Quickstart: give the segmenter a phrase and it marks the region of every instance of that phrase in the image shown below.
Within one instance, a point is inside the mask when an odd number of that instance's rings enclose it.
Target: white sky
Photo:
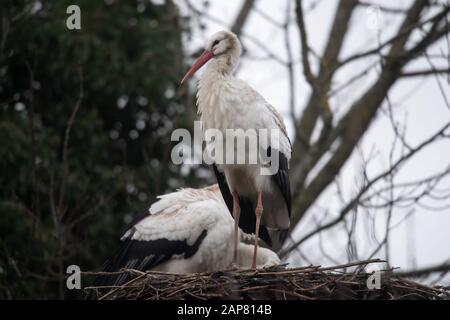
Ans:
[[[404,268],[413,268],[413,262],[410,257],[415,254],[418,267],[438,264],[450,260],[450,209],[438,212],[417,208],[413,216],[391,232],[391,257],[392,265]],[[406,139],[413,146],[428,137],[450,119],[450,110],[446,107],[435,78],[431,77],[426,79],[402,80],[389,92],[393,106],[395,119],[402,122],[407,118],[407,128]],[[266,56],[265,52],[246,38],[242,37],[243,44],[250,50],[250,57],[242,59],[237,76],[246,81],[262,94],[266,99],[284,115],[286,123],[292,136],[292,125],[288,115],[289,111],[287,69],[273,60],[258,59]],[[341,57],[377,46],[378,33],[382,41],[393,35],[399,22],[395,15],[382,14],[382,27],[379,32],[368,27],[368,12],[362,8],[356,11],[351,22],[351,30],[346,39]],[[389,153],[394,136],[388,117],[380,112],[359,147],[367,155],[374,146],[378,152],[369,169],[369,175],[375,175],[387,167]],[[444,169],[450,165],[450,140],[445,141],[429,148],[401,170],[396,181],[410,181]],[[319,1],[319,6],[306,16],[306,26],[311,47],[321,55],[323,50],[337,2],[336,0]],[[284,31],[266,21],[261,15],[252,12],[243,32],[256,38],[285,61]],[[334,187],[330,187],[320,198],[316,206],[310,209],[307,216],[296,230],[296,235],[301,235],[315,227],[311,216],[321,216],[320,208],[326,208],[335,213],[340,207]],[[337,117],[358,97],[377,75],[376,68],[365,80],[359,81],[346,92],[331,100],[332,108],[338,109]],[[356,189],[355,178],[360,176],[361,157],[355,152],[341,172],[340,177],[345,197],[349,199]],[[241,0],[229,0],[227,1],[211,1],[207,12],[230,25],[241,5]],[[346,237],[338,233],[332,233],[323,243],[329,255],[342,262],[346,259]],[[258,0],[256,6],[260,10],[281,23],[285,20],[287,1]],[[310,92],[302,73],[301,64],[297,62],[295,70],[296,79],[296,113],[300,114]],[[204,17],[203,22],[206,27],[203,34],[197,30],[188,44],[192,50],[202,47],[208,36],[225,27]],[[318,249],[316,240],[305,243],[304,252],[312,263],[323,264],[331,264]],[[343,82],[369,63],[370,59],[352,65],[337,73],[337,80]],[[290,29],[290,38],[295,60],[300,61],[300,50],[298,28],[293,22]],[[379,210],[376,217],[377,235],[380,240],[383,236],[386,214]],[[393,225],[402,219],[408,210],[394,209]],[[433,47],[431,51],[439,53],[439,49],[448,52],[443,40]],[[357,223],[359,232],[368,232],[364,220],[359,218]],[[395,8],[410,6],[411,1],[395,1]],[[443,78],[442,84],[450,100],[449,84]],[[191,3],[197,8],[202,8],[203,0],[192,0]],[[377,1],[386,7],[392,7],[392,1]],[[414,64],[414,67],[428,67],[427,63]],[[441,186],[449,188],[450,182],[448,178]],[[374,244],[365,243],[360,246],[373,248]],[[359,258],[365,258],[366,252],[362,251]],[[357,236],[362,241],[366,241],[367,237]],[[310,2],[306,1],[305,12]],[[183,1],[179,1],[181,7],[184,8]],[[384,258],[382,251],[378,256]]]

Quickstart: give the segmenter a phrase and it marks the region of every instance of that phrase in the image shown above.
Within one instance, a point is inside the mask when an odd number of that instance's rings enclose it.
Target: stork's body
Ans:
[[[217,129],[221,131],[226,141],[226,129],[252,129],[259,138],[259,129],[278,130],[279,135],[275,145],[273,140],[266,151],[279,155],[279,168],[274,175],[262,175],[262,163],[252,164],[247,163],[241,164],[232,163],[218,164],[214,167],[218,182],[224,198],[235,220],[235,248],[237,248],[238,239],[237,232],[238,224],[247,232],[253,232],[267,242],[272,242],[268,230],[287,230],[289,226],[291,203],[288,173],[288,164],[291,154],[291,145],[282,118],[274,108],[266,102],[264,98],[246,83],[234,77],[232,73],[239,59],[241,48],[239,41],[235,35],[229,32],[221,31],[211,38],[204,53],[197,61],[182,81],[183,82],[205,63],[210,61],[199,82],[198,93],[198,110],[201,115],[203,129]],[[255,267],[257,246],[256,240],[253,267]],[[262,226],[261,235],[259,231],[260,223]],[[233,150],[225,149],[225,154]],[[245,149],[248,154],[252,149]],[[225,140],[224,145],[228,145]],[[243,152],[235,149],[234,151]]]
[[[234,222],[228,211],[217,185],[201,189],[187,188],[161,196],[126,232],[121,239],[122,243],[118,251],[104,266],[104,271],[111,272],[118,271],[123,268],[142,270],[150,270],[174,273],[185,273],[208,272],[226,269],[230,266],[233,260],[233,243]],[[238,246],[238,265],[242,267],[250,267],[252,246],[240,242]],[[96,282],[97,286],[114,285],[119,285],[127,281],[127,274],[99,277]],[[265,248],[263,253],[256,263],[260,266],[268,266],[278,264],[279,260],[276,254]]]

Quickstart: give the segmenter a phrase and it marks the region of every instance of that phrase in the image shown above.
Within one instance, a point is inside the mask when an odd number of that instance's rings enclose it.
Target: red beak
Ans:
[[[181,81],[181,85],[184,83],[195,74],[195,72],[199,69],[205,64],[212,58],[213,58],[213,54],[210,50],[205,50],[201,55],[195,62],[191,68],[190,68]]]

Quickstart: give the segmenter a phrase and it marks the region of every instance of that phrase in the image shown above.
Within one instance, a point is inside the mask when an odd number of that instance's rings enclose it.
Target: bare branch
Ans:
[[[313,236],[322,231],[330,228],[341,222],[350,211],[356,208],[361,198],[375,183],[396,171],[402,165],[414,155],[435,141],[439,138],[445,137],[447,131],[450,127],[450,122],[449,122],[434,134],[404,155],[395,162],[392,165],[389,169],[381,173],[366,183],[348,204],[343,208],[341,210],[336,218],[316,229],[310,232],[281,253],[280,256],[284,257],[296,247],[300,245]],[[305,192],[312,193],[311,189]]]
[[[335,65],[342,47],[347,30],[349,26],[351,16],[357,4],[357,0],[345,0],[340,1],[331,28],[327,43],[320,65],[317,81],[323,92],[327,93],[331,83],[330,67]],[[313,92],[310,97],[301,117],[296,124],[296,134],[294,147],[293,160],[294,163],[300,163],[303,155],[309,148],[311,135],[318,119],[319,115],[319,108],[322,98]],[[301,185],[303,182],[302,176],[294,177],[294,185]],[[297,187],[293,192],[298,192],[301,188]],[[301,3],[298,0],[298,7]]]
[[[374,4],[369,2],[363,1],[359,1],[359,5],[366,7],[376,6],[379,9],[384,12],[394,14],[404,14],[407,10],[399,8],[390,7],[384,6],[382,6],[378,4]]]
[[[430,31],[433,35],[427,37],[411,50],[405,51],[404,47],[408,40],[406,36],[412,32],[411,25],[416,25],[420,17],[422,9],[427,6],[427,1],[417,0],[411,8],[400,29],[403,36],[398,38],[392,45],[388,55],[390,57],[384,62],[381,75],[372,87],[357,101],[353,105],[347,113],[325,139],[311,149],[314,153],[302,153],[303,159],[293,170],[294,190],[294,203],[295,213],[292,218],[294,225],[298,222],[313,202],[332,181],[336,173],[340,170],[371,123],[391,87],[400,76],[402,68],[422,50],[439,38],[434,34],[432,27]],[[331,157],[305,189],[302,182],[307,174],[320,158],[329,148],[335,142],[340,143]],[[433,23],[437,24],[446,16],[439,12],[433,19]],[[440,32],[440,38],[445,33]]]
[[[289,99],[290,115],[292,119],[295,119],[295,108],[296,104],[295,99],[296,96],[295,91],[295,87],[294,66],[293,57],[291,45],[289,35],[289,30],[291,18],[291,0],[287,0],[286,9],[286,13],[285,22],[283,26],[285,47],[286,48],[287,58],[286,66],[288,75],[289,93]]]
[[[308,38],[304,21],[304,16],[302,8],[301,0],[296,0],[296,11],[297,23],[299,27],[301,44],[303,71],[306,79],[314,90],[319,91],[318,87],[316,83],[316,77],[312,73],[308,56],[309,52]]]
[[[239,36],[241,34],[245,24],[248,19],[248,17],[256,1],[257,0],[245,0],[243,3],[241,8],[235,20],[232,25],[231,30],[233,32],[237,35]]]
[[[397,277],[409,277],[414,278],[428,276],[431,274],[436,273],[442,273],[446,274],[450,272],[450,263],[444,263],[439,265],[438,265],[420,269],[409,270],[403,271],[395,271],[393,275]]]
[[[271,50],[261,41],[256,37],[255,37],[250,34],[243,32],[243,30],[240,30],[241,39],[242,37],[250,41],[267,54],[267,58],[272,59],[277,62],[283,66],[286,66],[286,62]],[[185,0],[186,5],[192,12],[198,16],[204,17],[226,28],[230,27],[228,23],[223,20],[211,15],[206,12],[201,11],[195,7],[187,0]],[[197,52],[201,50],[196,50],[195,56]],[[245,50],[245,43],[243,43],[244,48]]]
[[[434,76],[439,74],[443,74],[446,75],[450,74],[450,68],[441,68],[437,69],[429,69],[417,70],[406,72],[402,72],[399,77],[406,78],[411,77],[430,76]]]
[[[68,123],[66,128],[63,142],[62,163],[61,162],[62,170],[61,183],[58,203],[57,210],[57,214],[59,215],[59,219],[62,220],[64,213],[63,204],[65,195],[66,181],[69,174],[67,161],[69,140],[70,138],[70,133],[77,113],[81,105],[82,100],[84,95],[83,76],[83,72],[81,66],[78,67],[79,83],[79,95],[72,112],[69,118]]]

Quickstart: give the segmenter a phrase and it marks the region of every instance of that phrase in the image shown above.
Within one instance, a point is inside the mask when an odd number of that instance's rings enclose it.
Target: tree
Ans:
[[[389,232],[393,228],[392,217],[402,207],[412,208],[406,219],[417,209],[424,205],[423,201],[431,198],[441,203],[440,208],[448,208],[448,188],[438,187],[449,175],[449,169],[442,171],[437,170],[428,176],[404,181],[397,178],[400,171],[431,146],[449,138],[450,121],[435,129],[434,133],[413,144],[406,137],[406,122],[397,119],[390,98],[395,85],[404,80],[431,77],[435,78],[442,95],[444,107],[449,107],[444,87],[448,85],[449,66],[448,38],[450,33],[449,16],[450,5],[444,1],[430,1],[422,0],[410,1],[406,7],[383,6],[374,1],[341,0],[337,2],[323,51],[319,53],[311,47],[309,41],[310,32],[304,18],[316,9],[320,1],[285,1],[286,14],[283,22],[264,11],[258,2],[242,2],[253,6],[250,13],[245,5],[247,16],[256,15],[279,32],[285,33],[285,54],[275,53],[269,46],[243,28],[240,33],[244,48],[250,45],[257,48],[259,52],[244,50],[244,55],[260,57],[263,61],[274,61],[285,68],[289,85],[286,89],[290,106],[290,119],[293,123],[293,156],[290,170],[293,199],[292,231],[301,226],[306,216],[310,215],[317,225],[304,233],[292,233],[292,239],[280,253],[284,257],[309,262],[302,251],[305,244],[312,239],[321,242],[324,235],[334,233],[339,226],[348,239],[347,246],[348,259],[367,258],[358,256],[354,229],[357,216],[372,222],[371,214],[375,212],[386,212],[385,235],[368,255],[373,256],[383,252],[389,261]],[[387,169],[374,173],[367,169],[374,155],[361,153],[360,146],[372,123],[380,117],[380,113],[389,117],[394,136]],[[395,17],[396,24],[379,26],[378,38],[374,45],[358,49],[359,51],[349,54],[343,52],[344,42],[350,40],[355,18],[364,14],[364,10]],[[361,155],[360,179],[356,181],[357,187],[350,198],[343,198],[339,183],[339,176],[344,166],[354,154]],[[341,202],[339,210],[315,207],[324,191],[331,188],[337,193]],[[228,28],[231,24],[203,10],[195,9],[193,2],[188,2],[188,7],[202,19],[207,19]],[[342,106],[336,97],[344,93],[359,95],[347,106]],[[309,97],[304,105],[298,106],[296,97],[309,91]],[[300,43],[299,52],[295,51],[290,34],[295,31]],[[296,74],[296,56],[300,56],[301,74]],[[352,93],[357,82],[370,84]],[[321,246],[321,253],[332,260]],[[299,78],[306,79],[307,89]],[[439,266],[430,270],[443,269]]]
[[[190,127],[191,121],[185,115],[185,95],[177,90],[183,62],[181,43],[181,27],[177,9],[170,0],[161,5],[136,1],[105,2],[101,1],[78,1],[81,11],[81,30],[68,30],[65,25],[67,8],[73,1],[36,2],[23,0],[2,2],[2,25],[0,55],[0,134],[1,146],[0,163],[2,191],[0,197],[0,298],[64,298],[67,265],[78,264],[82,270],[99,268],[114,248],[124,224],[133,212],[147,208],[155,196],[183,185],[195,179],[194,173],[182,175],[179,168],[170,163],[171,142],[167,137],[173,127]]]
[[[292,229],[299,228],[308,218],[316,223],[307,233],[292,233],[292,238],[280,254],[293,260],[300,258],[302,264],[309,261],[303,252],[308,241],[316,240],[322,256],[334,262],[322,245],[323,237],[339,230],[346,237],[348,261],[373,257],[383,252],[385,260],[389,260],[390,231],[395,227],[393,220],[400,208],[414,209],[423,207],[423,200],[430,198],[447,208],[448,188],[441,188],[441,182],[448,178],[450,169],[403,181],[397,178],[402,169],[433,145],[450,138],[449,122],[413,143],[406,138],[406,122],[399,120],[390,97],[401,80],[434,77],[442,95],[444,107],[450,108],[445,93],[448,77],[449,4],[444,1],[413,0],[408,7],[383,6],[365,1],[341,0],[337,3],[324,49],[318,53],[312,46],[307,18],[321,1],[286,0],[285,20],[280,22],[263,11],[256,0],[244,0],[231,23],[208,13],[208,1],[197,2],[184,0],[159,2],[135,0],[117,1],[76,1],[81,9],[81,30],[68,30],[65,24],[67,17],[66,8],[75,1],[41,2],[32,0],[6,1],[1,6],[0,53],[0,185],[0,298],[69,298],[77,295],[65,290],[66,266],[77,263],[83,270],[95,270],[111,254],[124,223],[132,219],[132,212],[147,208],[156,195],[184,186],[197,186],[213,181],[211,172],[206,176],[200,166],[191,170],[173,165],[169,160],[171,151],[170,132],[176,128],[191,128],[195,115],[193,92],[178,85],[189,56],[183,40],[202,30],[205,19],[235,31],[242,39],[245,57],[275,62],[284,68],[288,82],[289,119],[293,124],[293,157],[291,164],[293,203]],[[374,8],[384,14],[395,16],[399,27],[390,26],[391,36],[380,33],[375,45],[349,54],[342,51],[354,28],[353,19],[367,8]],[[361,144],[373,123],[381,116],[387,117],[395,134],[387,167],[378,173],[370,169],[373,154],[362,152]],[[356,220],[361,218],[373,223],[373,214],[382,211],[386,216],[385,233],[363,258],[355,239]],[[255,14],[284,35],[286,56],[282,56],[246,29]],[[350,197],[343,195],[339,181],[343,167],[356,153],[361,159],[360,176]],[[339,210],[318,208],[317,204],[326,190],[333,188],[341,202]],[[420,270],[406,270],[404,274],[414,276],[449,272],[448,263]],[[346,92],[356,96],[348,106],[341,106],[338,97]],[[300,105],[298,92],[310,92],[306,104]],[[354,94],[354,85],[364,80],[369,84]],[[290,35],[295,32],[300,44],[297,51]]]

